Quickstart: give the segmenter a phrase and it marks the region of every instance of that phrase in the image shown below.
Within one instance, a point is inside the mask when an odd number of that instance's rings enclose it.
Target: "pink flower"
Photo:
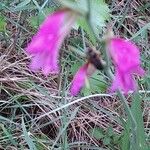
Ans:
[[[68,33],[74,21],[75,17],[76,16],[71,16],[71,15],[70,11],[66,9],[67,10],[62,10],[54,12],[54,13],[49,15],[41,25],[37,33],[33,38],[31,42],[28,44],[27,48],[27,52],[32,56],[33,56],[30,67],[31,67],[31,69],[36,71],[37,70],[42,69],[43,73],[46,75],[48,75],[50,73],[57,73],[59,72],[58,61],[59,54],[59,50],[65,37]]]
[[[140,54],[139,50],[137,46],[131,42],[120,38],[113,38],[109,41],[108,48],[108,49],[113,60],[113,62],[115,66],[115,77],[112,84],[111,89],[111,91],[114,91],[118,89],[118,88],[122,90],[126,93],[130,90],[136,90],[137,87],[134,79],[133,78],[133,74],[142,75],[140,76],[144,75],[144,71],[145,72],[140,66]]]
[[[83,86],[85,85],[86,79],[92,75],[95,71],[96,70],[94,66],[92,64],[88,63],[85,64],[79,68],[79,69],[75,75],[73,79],[70,91],[73,96],[77,95],[80,91]]]

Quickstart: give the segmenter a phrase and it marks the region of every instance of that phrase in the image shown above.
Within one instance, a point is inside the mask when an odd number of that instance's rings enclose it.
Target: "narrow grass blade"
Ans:
[[[9,130],[5,128],[3,124],[0,124],[0,126],[2,129],[4,133],[8,138],[13,145],[16,146],[18,145],[15,139],[13,139],[13,135],[8,131]]]
[[[26,141],[30,149],[31,150],[36,150],[36,148],[31,138],[30,138],[26,129],[23,117],[22,118],[22,127],[25,141]]]
[[[140,97],[139,93],[135,93],[133,97],[132,105],[131,106],[131,110],[137,123],[137,143],[140,150],[148,150],[148,145],[146,143],[146,138],[145,134],[144,129],[143,119],[141,106],[142,102],[142,98]]]

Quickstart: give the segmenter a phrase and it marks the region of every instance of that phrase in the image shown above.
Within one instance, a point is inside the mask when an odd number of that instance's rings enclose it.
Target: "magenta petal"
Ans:
[[[113,38],[108,44],[108,49],[113,60],[113,62],[115,66],[115,77],[112,84],[111,88],[111,91],[116,91],[114,90],[120,89],[124,91],[126,93],[130,90],[136,90],[136,83],[133,77],[134,74],[141,75],[141,76],[145,74],[145,72],[140,66],[140,54],[139,50],[137,46],[131,42],[120,38]]]
[[[135,81],[130,73],[123,73],[119,76],[121,76],[121,81],[120,81],[122,86],[120,86],[120,89],[124,91],[126,93],[131,90],[136,90],[137,87]]]
[[[49,15],[41,25],[37,33],[33,38],[31,42],[28,44],[27,48],[27,52],[32,54],[35,53],[45,51],[50,51],[53,45],[57,44],[57,39],[59,38],[60,34],[61,27],[63,26],[65,17],[68,14],[64,12],[66,11],[57,11],[59,12],[54,12],[54,13]]]
[[[35,57],[31,58],[33,59],[31,62],[31,69],[35,70],[42,69],[43,73],[46,75],[48,75],[50,73],[54,74],[59,72],[58,62],[59,50],[63,42],[65,37],[69,31],[73,22],[74,17],[68,16],[70,15],[68,10],[59,10],[61,11],[57,11],[49,15],[41,25],[37,33],[28,45],[26,49],[29,55],[33,55]]]
[[[38,69],[42,69],[44,75],[48,75],[49,73],[54,74],[58,73],[59,71],[59,69],[57,59],[57,55],[53,54],[54,53],[50,54],[47,54],[47,52],[43,53],[45,52],[41,53],[40,53],[34,56],[33,57],[31,62],[30,67],[33,71],[37,71]]]
[[[55,57],[52,55],[48,55],[50,56],[46,59],[45,60],[44,64],[42,68],[44,68],[42,70],[44,74],[44,75],[48,75],[49,73],[53,74],[57,74],[59,72],[59,68],[57,62],[57,58],[53,58]]]
[[[114,64],[118,66],[120,70],[125,71],[126,71],[131,68],[137,65],[138,64],[140,64],[140,58],[139,51],[138,47],[131,42],[120,38],[113,38],[110,43],[109,48],[110,53],[112,58],[113,58],[114,62]]]
[[[72,84],[70,91],[73,96],[77,95],[82,87],[85,85],[85,80],[87,77],[87,72],[88,64],[85,64],[81,67],[80,68],[75,75],[73,79]]]
[[[47,76],[49,73],[54,74],[58,74],[59,73],[59,69],[55,67],[56,68],[53,68],[50,66],[47,65],[43,67],[45,68],[42,69],[44,75]]]
[[[146,75],[145,74],[145,70],[143,69],[142,69],[139,65],[134,72],[139,75],[142,76]]]
[[[130,73],[125,73],[121,72],[118,70],[117,69],[115,76],[115,77],[112,84],[111,89],[110,87],[111,92],[115,91],[115,90],[119,89],[125,92],[126,93],[131,90],[136,90],[137,86],[136,88],[136,84]]]
[[[120,76],[118,72],[117,70],[112,84],[110,88],[110,91],[113,92],[118,89],[119,86],[122,86],[121,83],[122,85],[121,81]]]
[[[33,54],[34,53],[41,52],[41,51],[43,48],[42,44],[43,45],[44,45],[44,41],[45,41],[43,37],[41,36],[36,36],[35,38],[34,36],[31,42],[31,43],[28,44],[27,48],[26,48],[28,53]]]
[[[40,62],[42,62],[40,54],[38,56],[38,54],[35,56],[33,56],[30,66],[31,70],[34,70],[35,71],[41,68],[42,67],[42,63]]]

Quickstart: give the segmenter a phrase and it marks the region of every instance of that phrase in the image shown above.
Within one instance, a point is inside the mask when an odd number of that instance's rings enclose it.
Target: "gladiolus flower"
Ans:
[[[72,82],[71,89],[70,88],[71,95],[76,96],[79,92],[81,89],[82,88],[83,88],[86,82],[86,78],[87,80],[89,76],[90,77],[95,71],[96,70],[94,66],[90,63],[87,63],[85,64],[79,68],[79,69],[75,75]]]
[[[48,75],[50,73],[58,73],[59,71],[58,63],[59,51],[60,48],[64,39],[68,33],[71,28],[71,26],[73,23],[75,19],[75,15],[70,11],[66,9],[58,11],[57,11],[49,15],[41,25],[37,33],[33,38],[31,42],[28,44],[27,49],[26,47],[28,53],[32,56],[33,56],[30,67],[31,67],[31,69],[36,71],[37,70],[42,69],[43,73],[46,75]]]
[[[115,77],[112,84],[111,88],[111,91],[116,91],[114,90],[120,89],[126,93],[130,90],[136,90],[137,87],[134,79],[133,78],[133,74],[142,75],[140,76],[144,75],[145,71],[140,67],[140,54],[139,50],[137,46],[131,42],[120,38],[113,38],[109,41],[108,45],[108,49],[111,56],[113,60],[113,62],[115,66]]]

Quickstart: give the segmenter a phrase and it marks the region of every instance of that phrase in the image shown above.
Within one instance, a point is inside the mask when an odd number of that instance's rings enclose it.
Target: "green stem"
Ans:
[[[131,136],[133,146],[136,148],[137,148],[136,144],[137,134],[137,124],[135,119],[128,104],[127,103],[127,102],[124,96],[120,90],[119,91],[119,88],[117,92],[120,99],[123,104],[125,109],[128,116],[131,120],[132,126],[131,131],[132,129],[132,138]],[[105,72],[112,80],[114,77],[114,76],[111,71],[110,68],[110,58],[109,56],[107,46],[105,52],[104,50],[105,56],[106,66],[104,72],[105,70]],[[87,16],[87,20],[91,29],[91,30],[95,37],[97,41],[99,41],[100,43],[103,41],[99,40],[99,38],[95,32],[91,23],[90,15],[91,11],[90,4],[90,0],[87,0],[88,6],[88,11],[89,9]]]
[[[90,0],[87,0],[88,8],[88,12],[86,16],[86,19],[91,30],[91,31],[95,37],[96,40],[100,42],[101,42],[99,38],[95,32],[91,22],[91,14],[90,16],[91,13]]]
[[[81,27],[82,39],[84,51],[86,51],[86,46],[85,41],[84,32],[82,28]]]
[[[117,92],[120,99],[123,104],[127,114],[129,118],[130,119],[131,119],[132,128],[131,129],[132,133],[131,142],[132,144],[131,145],[135,147],[135,150],[139,150],[136,148],[138,148],[137,143],[137,139],[136,141],[137,137],[137,123],[134,117],[128,104],[125,98],[125,97],[119,89],[118,88]]]
[[[90,16],[91,13],[90,0],[87,0],[88,6],[88,8],[87,21],[92,32],[98,42],[101,43],[105,41],[101,40],[100,39],[95,32],[92,25],[91,20],[91,14]],[[108,50],[105,50],[104,53],[105,57],[106,65],[104,70],[107,75],[112,79],[114,78],[114,77],[111,71],[110,66],[111,62],[110,64],[110,58],[108,52]]]

